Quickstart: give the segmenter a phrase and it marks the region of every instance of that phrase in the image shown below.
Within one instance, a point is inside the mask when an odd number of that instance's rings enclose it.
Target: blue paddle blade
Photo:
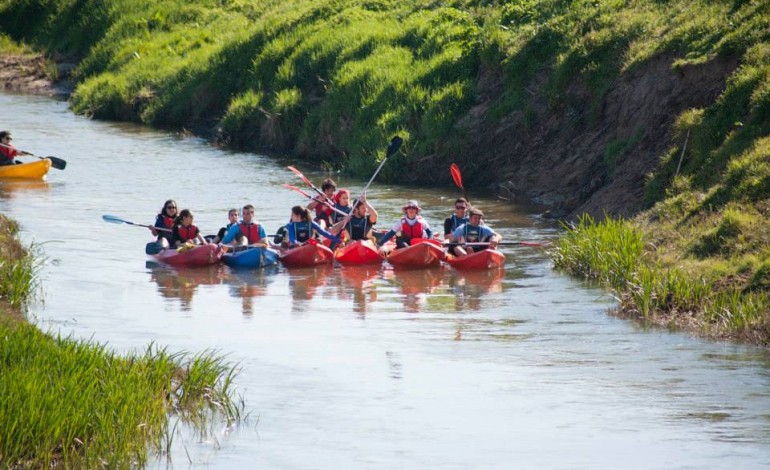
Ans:
[[[112,215],[106,215],[106,214],[102,216],[102,217],[105,222],[120,224],[125,223],[129,223],[128,221]]]
[[[163,248],[160,242],[156,241],[154,242],[150,242],[146,244],[146,247],[145,251],[147,255],[155,255],[159,253],[163,250]]]

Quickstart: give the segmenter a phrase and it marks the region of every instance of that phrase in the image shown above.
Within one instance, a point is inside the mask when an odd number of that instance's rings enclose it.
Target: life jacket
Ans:
[[[162,221],[162,226],[172,231],[175,224],[175,218],[159,214],[156,220],[155,226],[158,227],[158,221]],[[173,239],[173,232],[159,231],[158,230],[157,234],[159,238],[164,238],[170,241]]]
[[[325,221],[331,220],[332,214],[334,213],[332,209],[323,203],[319,203],[319,204],[315,206],[316,217],[314,218],[317,220],[327,220]]]
[[[361,218],[353,216],[350,219],[347,225],[347,230],[349,234],[350,239],[355,240],[367,239],[372,226],[369,221],[370,221],[369,215],[365,215],[365,216]]]
[[[463,225],[468,223],[468,218],[459,218],[456,214],[452,214],[449,218],[446,219],[445,224],[445,230],[446,234],[452,233],[458,228]]]
[[[253,244],[258,243],[261,239],[259,233],[259,224],[252,223],[248,224],[241,222],[237,225],[239,225],[240,233],[247,238],[248,244]]]
[[[464,236],[465,241],[471,243],[480,242],[485,241],[480,239],[481,230],[481,226],[473,226],[469,223],[465,225]]]
[[[193,225],[186,227],[182,225],[179,225],[175,228],[177,229],[177,233],[181,241],[184,242],[195,239],[199,232],[197,226]]]
[[[401,218],[401,228],[402,236],[409,239],[414,238],[422,238],[424,230],[423,225],[424,220],[419,214],[416,218],[416,222],[413,226],[408,224],[406,216]]]
[[[338,211],[343,212],[346,214],[350,214],[352,207],[350,206],[343,206],[338,203],[334,205],[336,206],[335,207]],[[336,211],[331,214],[332,220],[335,224],[336,223],[343,219],[345,216]]]
[[[295,241],[299,243],[303,243],[307,241],[311,238],[312,231],[312,226],[310,220],[305,222],[292,222],[293,227],[294,229]]]

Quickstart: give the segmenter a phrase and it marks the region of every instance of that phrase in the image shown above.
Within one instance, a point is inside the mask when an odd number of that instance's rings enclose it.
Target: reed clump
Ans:
[[[172,353],[151,343],[144,351],[121,356],[94,342],[46,334],[24,321],[20,313],[37,288],[37,264],[34,252],[24,248],[17,238],[18,225],[0,214],[0,372],[0,462],[0,466],[7,468],[131,468],[144,466],[152,455],[166,454],[173,441],[174,428],[169,425],[173,415],[204,436],[215,426],[236,424],[241,418],[242,403],[235,397],[233,386],[235,368],[216,353],[208,351],[197,354]]]

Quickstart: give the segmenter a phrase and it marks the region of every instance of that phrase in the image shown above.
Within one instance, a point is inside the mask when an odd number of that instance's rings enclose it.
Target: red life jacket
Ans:
[[[194,239],[198,235],[199,231],[195,225],[190,225],[188,228],[182,225],[177,226],[177,231],[182,241],[185,242]]]
[[[259,224],[252,223],[250,224],[246,224],[240,221],[239,225],[240,233],[247,238],[248,244],[253,244],[258,243],[261,239],[259,233]]]
[[[413,225],[409,225],[407,221],[406,217],[402,217],[401,222],[401,231],[403,235],[409,238],[422,238],[424,230],[422,225],[423,220],[421,216],[418,215],[416,218],[417,222]]]
[[[163,223],[166,228],[172,229],[174,226],[175,218],[166,216],[162,216],[163,220]]]

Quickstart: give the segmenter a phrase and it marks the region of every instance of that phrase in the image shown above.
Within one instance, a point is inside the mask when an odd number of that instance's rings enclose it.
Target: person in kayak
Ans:
[[[413,238],[432,238],[432,231],[427,221],[420,215],[421,209],[418,203],[414,200],[410,200],[401,208],[405,215],[398,221],[393,226],[380,240],[377,245],[381,247],[395,235],[397,248],[402,248],[410,245]]]
[[[353,208],[348,217],[343,218],[338,222],[334,226],[330,231],[336,234],[344,234],[340,237],[344,240],[358,240],[369,239],[374,241],[373,232],[373,227],[376,223],[378,218],[377,210],[368,202],[365,195],[362,195]]]
[[[177,203],[173,200],[170,199],[165,202],[159,214],[157,214],[155,222],[153,226],[149,228],[153,235],[157,237],[157,242],[163,250],[173,246],[173,235],[172,231],[175,225],[175,220],[177,216]]]
[[[476,208],[472,208],[469,212],[469,222],[457,228],[452,235],[456,241],[457,245],[453,247],[453,251],[456,256],[464,256],[470,253],[487,249],[495,250],[502,237],[487,226],[481,222],[484,215],[482,211]],[[484,243],[481,245],[465,245],[473,243]]]
[[[20,164],[21,162],[14,161],[17,155],[26,155],[27,153],[17,149],[11,144],[12,138],[11,133],[4,130],[0,132],[0,166],[15,164]]]
[[[291,221],[285,225],[287,236],[281,243],[282,247],[287,248],[295,247],[305,243],[313,239],[317,240],[319,235],[331,240],[335,243],[341,243],[339,238],[323,229],[320,225],[311,220],[309,209],[304,208],[301,206],[294,206],[291,210]]]
[[[225,227],[221,227],[218,232],[214,237],[206,236],[207,239],[211,237],[211,242],[216,244],[221,242],[227,232],[227,230],[238,222],[238,209],[233,208],[228,211],[228,223]]]
[[[331,215],[331,220],[333,224],[335,224],[342,220],[347,217],[339,213],[343,212],[346,214],[351,214],[352,208],[350,201],[350,194],[349,190],[343,188],[338,190],[334,197],[335,204],[334,206],[337,211],[333,211]]]
[[[331,215],[334,211],[326,203],[334,205],[334,196],[337,189],[336,183],[332,179],[328,178],[322,182],[321,189],[325,196],[325,198],[317,196],[318,199],[314,198],[307,208],[311,210],[315,210],[315,216],[314,221],[324,228],[331,226]]]
[[[468,221],[468,217],[467,213],[469,206],[467,199],[460,197],[455,202],[453,214],[444,221],[444,236],[447,242],[453,241],[452,234],[457,228],[467,223]]]
[[[193,224],[194,216],[189,209],[182,209],[176,218],[172,233],[174,242],[173,247],[178,248],[188,243],[195,244],[206,244],[207,242],[201,234],[197,226]]]
[[[227,231],[220,244],[250,245],[259,244],[266,246],[266,234],[264,228],[253,220],[255,210],[252,204],[247,204],[242,209],[242,220],[238,223],[231,226]]]

